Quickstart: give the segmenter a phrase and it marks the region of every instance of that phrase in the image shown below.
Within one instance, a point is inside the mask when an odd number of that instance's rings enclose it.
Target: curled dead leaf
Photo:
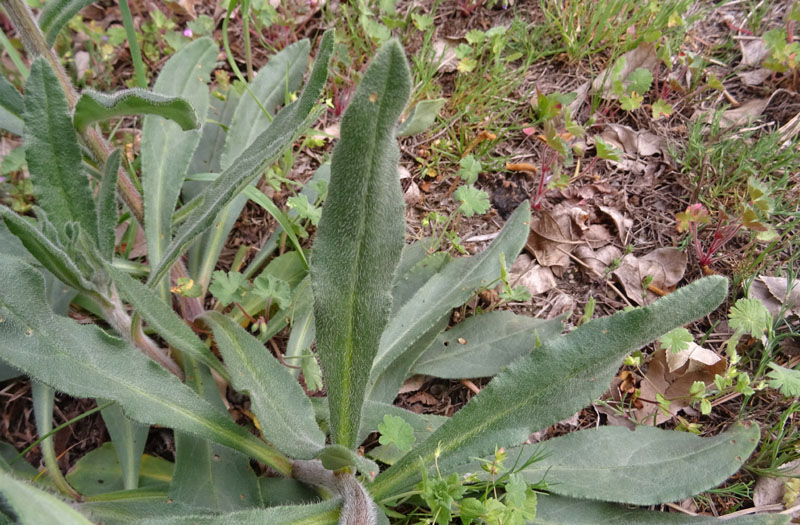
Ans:
[[[791,290],[789,290],[787,279],[782,277],[773,277],[760,275],[751,283],[749,292],[751,297],[755,298],[761,301],[773,317],[777,317],[784,306],[786,314],[791,314],[796,316],[800,316],[800,281],[793,281]]]
[[[685,273],[687,262],[687,255],[676,248],[668,247],[657,249],[642,257],[637,257],[632,254],[625,255],[617,269],[612,274],[616,281],[620,283],[629,299],[639,305],[649,304],[659,297],[655,293],[644,289],[643,282],[648,276],[652,277],[650,283],[653,287],[667,291],[672,289],[682,278]]]
[[[512,286],[522,285],[534,296],[542,294],[556,287],[557,285],[554,274],[549,268],[543,267],[536,263],[532,258],[525,254],[521,254],[515,261],[509,272],[509,281]]]

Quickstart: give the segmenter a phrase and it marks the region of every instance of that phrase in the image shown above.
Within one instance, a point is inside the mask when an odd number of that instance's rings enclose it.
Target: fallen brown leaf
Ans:
[[[788,284],[786,278],[780,277],[774,277],[759,275],[752,283],[750,287],[750,295],[754,298],[759,299],[775,318],[779,315],[781,309],[785,306],[787,314],[792,314],[796,316],[800,316],[800,281],[795,280],[792,284],[791,292],[788,288]]]
[[[526,254],[521,254],[516,260],[509,272],[509,282],[512,286],[523,285],[534,296],[542,294],[556,287],[557,283],[554,274],[549,268],[543,267],[536,263],[531,257]]]
[[[639,305],[649,304],[659,297],[649,290],[643,292],[643,281],[648,276],[652,277],[650,284],[661,290],[669,291],[681,280],[685,272],[687,263],[687,255],[676,248],[667,247],[658,249],[642,257],[637,257],[632,254],[625,255],[617,269],[612,272],[612,276],[620,283],[629,299]]]
[[[653,72],[659,61],[656,51],[653,45],[648,43],[644,43],[621,56],[625,59],[625,64],[622,69],[621,76],[624,80],[632,72],[636,69],[642,67]],[[611,91],[612,85],[612,79],[609,71],[607,69],[600,72],[592,83],[592,87],[594,91],[600,91],[604,98],[611,99],[619,98]]]

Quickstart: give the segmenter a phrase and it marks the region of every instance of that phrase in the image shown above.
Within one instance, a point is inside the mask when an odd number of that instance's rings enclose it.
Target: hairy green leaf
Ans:
[[[270,353],[264,345],[228,318],[216,312],[209,312],[202,317],[213,329],[216,342],[230,371],[232,384],[236,389],[249,392],[253,411],[260,422],[263,436],[285,453],[297,458],[310,459],[325,445],[325,436],[316,423],[310,401],[295,378]]]
[[[90,521],[70,506],[53,495],[15,478],[10,474],[0,469],[0,490],[5,504],[16,516],[15,522],[21,525],[37,525],[45,523],[56,523],[66,525],[93,525]]]
[[[23,97],[16,88],[7,79],[1,72],[0,74],[0,128],[19,136],[23,134],[23,127],[24,101]]]
[[[161,523],[166,519],[173,516],[200,515],[201,511],[182,503],[170,500],[165,490],[156,490],[145,488],[131,491],[123,491],[104,495],[100,497],[89,498],[79,506],[80,510],[90,516],[97,522],[107,525],[127,525],[131,523],[138,523],[142,520],[149,520],[153,523]]]
[[[113,266],[109,264],[106,269],[121,295],[163,339],[186,355],[196,358],[210,367],[217,372],[224,378],[228,378],[227,370],[186,323],[175,313],[173,309],[161,300],[152,289]]]
[[[362,456],[352,449],[336,444],[331,444],[323,449],[318,455],[323,467],[329,470],[338,470],[349,467],[354,467],[361,473],[367,476],[368,479],[373,479],[379,471],[377,464],[370,460]]]
[[[145,216],[144,225],[150,266],[154,267],[160,262],[171,238],[173,214],[188,167],[201,136],[200,131],[193,129],[185,131],[175,122],[154,114],[144,117],[141,145],[143,198]],[[167,96],[182,97],[193,107],[200,122],[205,120],[208,104],[208,76],[215,64],[217,53],[217,45],[210,38],[201,38],[186,46],[168,60],[159,74],[154,86],[155,91]],[[168,295],[167,280],[160,282],[160,296],[165,299]]]
[[[82,93],[74,109],[73,122],[78,132],[83,132],[87,127],[95,122],[121,116],[144,115],[156,115],[175,122],[183,131],[199,128],[198,116],[190,103],[186,100],[177,96],[170,96],[137,88],[132,88],[119,91],[110,95],[91,90],[87,90]]]
[[[98,397],[116,401],[130,418],[144,423],[161,425],[198,435],[232,448],[265,462],[284,473],[291,471],[289,461],[268,445],[234,423],[226,412],[216,409],[199,397],[176,377],[123,341],[107,334],[96,326],[79,325],[73,320],[55,315],[45,306],[43,278],[33,267],[18,259],[0,254],[0,282],[10,283],[0,291],[0,334],[4,342],[3,359],[44,383],[75,397]]]
[[[140,521],[137,525],[260,525],[264,524],[277,525],[335,525],[339,523],[340,505],[339,498],[305,505],[291,505],[249,510],[226,514],[212,516],[206,515],[192,515],[153,519]]]
[[[94,286],[84,278],[79,268],[62,246],[47,235],[28,220],[18,215],[7,207],[0,205],[0,216],[4,221],[9,231],[15,235],[34,258],[62,282],[78,290],[94,290]],[[38,226],[45,227],[45,219],[41,218]],[[7,255],[11,252],[2,252]]]
[[[327,78],[327,68],[333,45],[333,33],[330,29],[323,36],[315,65],[305,89],[299,99],[278,113],[271,124],[215,181],[208,185],[196,199],[198,203],[191,214],[181,226],[157,267],[153,271],[148,282],[151,284],[157,282],[165,275],[169,268],[197,237],[211,226],[219,212],[258,177],[267,165],[273,162],[285,148],[294,141],[316,115],[312,110]]]
[[[81,154],[69,112],[67,101],[56,76],[48,62],[40,57],[34,62],[25,89],[25,131],[26,157],[31,178],[33,182],[38,204],[46,211],[49,218],[59,231],[69,222],[76,222],[96,243],[98,238],[96,213],[88,178],[83,171],[81,163]]]
[[[527,354],[537,345],[559,335],[563,326],[560,318],[542,320],[514,314],[508,311],[497,311],[471,317],[440,335],[417,361],[410,373],[431,375],[436,377],[456,379],[493,376],[519,356]]]
[[[170,499],[201,509],[207,509],[217,512],[228,512],[261,506],[261,494],[257,479],[250,465],[248,458],[232,450],[197,436],[176,431],[175,440],[176,453],[175,470],[169,492]],[[217,409],[224,411],[225,407],[218,388],[208,368],[193,359],[187,359],[184,363],[187,384]]]
[[[707,516],[690,516],[685,514],[646,510],[608,503],[583,500],[551,495],[539,495],[537,503],[537,513],[535,523],[540,525],[620,525],[625,524],[648,525],[786,525],[789,521],[789,516],[766,515],[751,515],[725,520]]]
[[[396,122],[408,98],[411,82],[404,51],[397,41],[390,41],[381,48],[373,60],[342,119],[340,141],[333,152],[330,186],[312,253],[311,269],[318,354],[327,382],[331,419],[331,436],[333,443],[355,448],[364,395],[369,373],[391,306],[390,288],[404,242],[404,203],[397,173],[399,151],[394,134]]]
[[[120,150],[116,149],[111,153],[106,161],[98,195],[97,223],[98,235],[98,249],[108,262],[113,259],[115,244],[115,230],[117,223],[116,189],[120,162]]]
[[[529,483],[536,483],[543,479],[547,482],[549,491],[566,496],[639,505],[647,505],[676,501],[715,487],[739,469],[756,447],[760,438],[758,426],[753,424],[746,427],[737,423],[732,429],[716,436],[704,438],[685,432],[663,430],[647,426],[639,426],[633,431],[621,427],[609,426],[572,433],[527,447],[518,460],[523,465],[531,455],[546,455],[543,459],[532,464],[520,472]],[[513,451],[509,451],[509,457],[517,457]]]
[[[499,257],[502,252],[507,260],[514,260],[526,241],[529,229],[530,209],[527,201],[514,212],[498,236],[484,252],[472,258],[461,258],[451,261],[441,272],[437,273],[410,299],[401,308],[390,320],[382,336],[380,347],[371,371],[367,397],[380,401],[391,402],[416,359],[431,344],[415,345],[423,336],[436,337],[443,327],[437,331],[433,330],[444,318],[448,317],[452,309],[465,303],[479,287],[488,285],[499,278],[500,272]]]
[[[92,3],[92,0],[54,0],[46,3],[38,20],[39,25],[46,37],[47,43],[52,47],[62,27],[76,14],[83,8]]]
[[[230,167],[243,152],[271,125],[272,115],[283,101],[286,95],[298,89],[307,66],[310,47],[309,41],[304,39],[287,47],[270,59],[266,66],[260,69],[248,91],[243,93],[230,122],[220,157],[220,169],[224,170]],[[247,201],[247,197],[239,195],[218,214],[213,228],[204,234],[200,242],[202,249],[197,278],[205,290],[226,240]]]
[[[475,397],[423,443],[378,478],[372,492],[378,498],[408,487],[420,479],[420,458],[427,469],[433,466],[435,454],[439,468],[446,472],[471,457],[482,457],[493,452],[496,447],[507,447],[525,441],[530,434],[573,414],[604,392],[626,354],[646,344],[662,334],[710,312],[727,296],[727,279],[713,275],[690,284],[645,307],[590,321],[567,335],[549,340],[529,355],[519,358],[497,376]]]

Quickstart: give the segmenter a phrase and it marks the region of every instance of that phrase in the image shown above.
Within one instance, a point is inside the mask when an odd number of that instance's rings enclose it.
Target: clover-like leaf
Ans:
[[[748,334],[754,338],[758,338],[772,326],[772,316],[760,300],[750,298],[737,300],[734,306],[730,308],[729,317],[729,326],[739,333]]]
[[[316,207],[311,203],[308,200],[307,196],[303,194],[298,194],[298,195],[287,198],[287,205],[301,217],[310,220],[313,225],[317,225],[322,213],[321,208]]]
[[[265,272],[260,275],[254,280],[253,285],[252,293],[260,297],[265,300],[271,299],[275,301],[281,309],[289,307],[292,301],[292,295],[291,288],[288,282],[275,276]]]
[[[641,105],[643,101],[643,97],[634,90],[629,96],[624,95],[620,96],[621,108],[626,111],[632,111],[638,109]]]
[[[620,150],[605,141],[599,136],[595,136],[595,146],[598,157],[606,160],[617,161],[617,162],[621,160],[621,154]]]
[[[457,209],[467,217],[471,217],[476,214],[482,214],[487,212],[491,206],[489,200],[488,194],[484,191],[471,185],[459,187],[453,194],[454,198],[462,203]]]
[[[627,89],[628,93],[636,93],[643,94],[649,91],[653,81],[652,73],[647,69],[643,67],[639,67],[629,74],[626,80],[629,84]]]
[[[673,106],[664,100],[659,98],[652,106],[652,116],[655,121],[663,117],[667,117],[673,114]]]
[[[767,375],[770,379],[767,384],[772,388],[779,389],[784,396],[789,397],[796,397],[800,396],[800,371],[786,368],[774,363],[769,363],[768,366],[773,369]]]
[[[378,425],[378,431],[380,432],[379,443],[383,445],[388,445],[393,443],[400,451],[407,452],[411,450],[415,440],[414,431],[413,427],[401,417],[388,414],[383,417],[383,422]]]
[[[476,160],[474,156],[470,154],[461,159],[459,163],[460,167],[458,174],[467,184],[474,184],[477,180],[479,174],[482,169],[480,161]]]
[[[245,277],[239,272],[233,272],[215,271],[212,275],[213,281],[209,287],[209,291],[223,306],[227,306],[233,302],[241,301],[250,286]]]
[[[676,353],[689,348],[689,344],[694,341],[694,339],[690,332],[685,327],[678,327],[668,332],[659,338],[659,341],[663,347],[672,352]]]

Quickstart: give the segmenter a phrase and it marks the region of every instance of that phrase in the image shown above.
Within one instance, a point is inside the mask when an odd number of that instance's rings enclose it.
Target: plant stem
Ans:
[[[129,5],[127,0],[120,0],[119,5],[122,19],[126,32],[129,44],[130,53],[134,68],[134,77],[136,85],[141,88],[147,88],[147,81],[144,64],[142,58],[132,17]]]
[[[249,22],[250,0],[243,0],[242,5],[242,12],[244,40],[245,54],[247,76],[248,82],[253,82],[253,71],[251,55],[251,49],[249,27]]]

